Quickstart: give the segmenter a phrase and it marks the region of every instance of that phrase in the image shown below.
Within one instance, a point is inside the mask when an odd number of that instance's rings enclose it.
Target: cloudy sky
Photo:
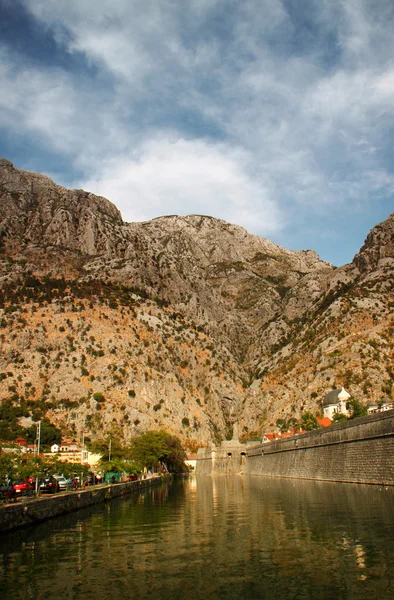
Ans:
[[[290,249],[314,248],[322,258],[339,265],[349,262],[361,246],[370,228],[394,211],[394,2],[390,0],[167,0],[0,0],[0,154],[20,168],[43,172],[65,187],[83,188],[109,198],[117,205],[126,221],[146,220],[165,214],[209,214],[243,226]]]

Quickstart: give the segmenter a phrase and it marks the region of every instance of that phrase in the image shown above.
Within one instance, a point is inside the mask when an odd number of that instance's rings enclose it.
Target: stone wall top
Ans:
[[[297,449],[345,442],[379,437],[387,435],[394,435],[394,410],[390,410],[382,413],[378,413],[354,419],[331,426],[327,428],[316,430],[284,439],[262,444],[248,450],[248,456],[253,456],[260,453],[269,454]]]

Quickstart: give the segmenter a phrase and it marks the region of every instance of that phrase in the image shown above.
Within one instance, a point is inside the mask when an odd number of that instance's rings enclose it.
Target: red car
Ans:
[[[19,480],[13,483],[13,487],[17,495],[26,495],[31,492],[35,491],[35,479],[33,478],[27,478],[24,480]]]

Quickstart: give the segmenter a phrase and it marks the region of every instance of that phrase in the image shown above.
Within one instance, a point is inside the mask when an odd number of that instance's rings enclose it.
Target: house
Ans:
[[[389,398],[386,397],[381,400],[381,405],[380,412],[382,412],[393,409],[393,401]]]
[[[373,414],[379,412],[379,408],[378,403],[372,400],[367,402],[367,410],[368,414]]]
[[[279,438],[279,434],[277,433],[264,433],[262,437],[262,443],[268,443],[274,441]]]
[[[60,446],[58,451],[63,452],[79,452],[80,450],[76,444],[74,443],[62,443]]]
[[[349,415],[349,412],[346,407],[346,401],[350,398],[350,394],[342,387],[341,389],[335,389],[328,393],[323,400],[323,409],[324,417],[328,417],[332,421],[334,414],[340,414]]]
[[[20,446],[24,446],[24,448],[27,444],[27,440],[23,438],[19,437],[17,437],[14,441],[14,443],[19,445]]]
[[[56,443],[52,445],[50,449],[51,451],[51,453],[55,453],[59,452],[60,449],[58,443],[57,445]]]

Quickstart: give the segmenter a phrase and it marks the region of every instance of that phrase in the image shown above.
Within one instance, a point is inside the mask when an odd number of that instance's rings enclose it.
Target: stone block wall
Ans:
[[[234,446],[230,460],[226,449],[220,446],[209,449],[204,449],[205,453],[197,456],[196,473],[246,473],[254,475],[261,475],[321,480],[394,485],[394,411],[387,411],[343,423],[324,429],[266,444],[260,444],[248,449],[244,445]],[[240,454],[246,450],[246,458]]]
[[[203,448],[199,449],[197,454],[196,471],[199,474],[212,474],[216,473],[227,474],[236,474],[244,471],[246,467],[246,463],[248,459],[247,454],[247,446],[235,440],[222,442],[218,447],[212,444],[207,448]]]

